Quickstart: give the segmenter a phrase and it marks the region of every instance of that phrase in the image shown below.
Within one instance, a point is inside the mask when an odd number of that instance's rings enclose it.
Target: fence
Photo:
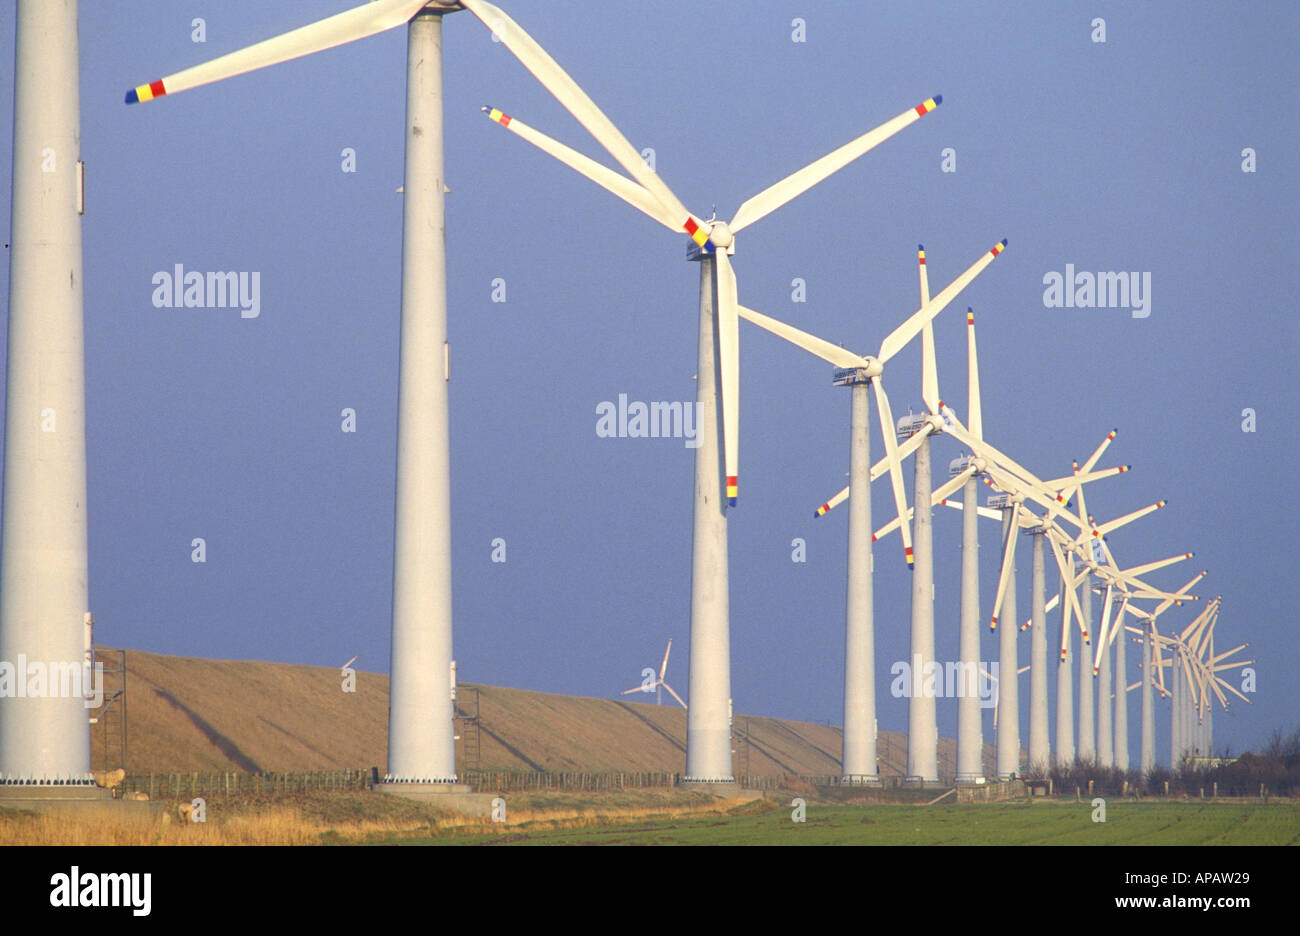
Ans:
[[[274,773],[253,773],[238,771],[129,774],[121,785],[124,792],[138,791],[148,794],[151,799],[269,793],[290,793],[332,790],[364,790],[372,785],[372,769],[340,770]]]
[[[377,767],[355,769],[266,773],[236,771],[145,773],[128,774],[121,787],[123,792],[144,792],[152,799],[215,797],[226,795],[277,794],[328,791],[361,791],[370,789],[381,777]],[[478,792],[497,793],[540,791],[599,791],[673,788],[682,781],[681,773],[662,771],[632,772],[613,771],[589,772],[516,771],[474,769],[462,771],[458,781]],[[737,775],[735,779],[738,788],[766,791],[786,788],[794,784],[830,787],[846,785],[840,776]],[[1223,784],[1206,783],[1202,790],[1175,781],[1173,793],[1206,796],[1264,796],[1264,785],[1239,790]],[[897,789],[905,786],[901,777],[883,776],[878,779],[880,788]],[[1074,788],[1061,779],[1055,784],[1059,795]],[[1139,792],[1131,785],[1124,792]]]
[[[123,792],[139,791],[148,794],[151,799],[357,790],[369,790],[380,776],[376,768],[273,773],[253,773],[238,771],[129,774],[122,785]],[[682,774],[663,771],[626,772],[620,771],[588,772],[510,771],[473,769],[460,772],[459,781],[480,792],[583,791],[671,788],[680,782]],[[779,775],[737,776],[737,786],[752,789],[775,789],[785,784],[789,778]]]

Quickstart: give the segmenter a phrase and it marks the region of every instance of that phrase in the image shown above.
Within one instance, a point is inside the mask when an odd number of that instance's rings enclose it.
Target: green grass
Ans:
[[[746,804],[725,814],[651,819],[558,829],[543,823],[444,834],[436,838],[387,838],[386,844],[663,845],[979,845],[1300,845],[1300,806],[1260,804],[1109,802],[1106,822],[1093,822],[1090,802],[1055,802],[1005,804],[824,806],[808,804],[805,823],[791,821],[791,808],[770,802]]]

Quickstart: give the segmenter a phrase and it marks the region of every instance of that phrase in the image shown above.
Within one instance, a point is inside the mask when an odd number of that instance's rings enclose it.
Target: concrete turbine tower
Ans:
[[[16,24],[8,354],[3,503],[3,554],[0,560],[0,659],[19,680],[28,680],[28,662],[89,677],[83,666],[88,588],[82,254],[83,173],[80,161],[78,11],[77,0],[18,0]],[[80,685],[75,692],[49,692],[0,697],[0,784],[18,787],[9,793],[31,792],[32,785],[62,787],[65,796],[95,789],[90,774],[89,723]]]
[[[448,390],[450,358],[446,324],[446,264],[443,145],[442,15],[465,8],[478,18],[583,121],[601,120],[603,116],[541,48],[497,6],[480,0],[376,0],[128,91],[127,104],[145,102],[345,44],[404,25],[408,26],[404,198],[391,673],[387,789],[415,791],[445,788],[456,780],[450,676],[452,653],[451,563]]]

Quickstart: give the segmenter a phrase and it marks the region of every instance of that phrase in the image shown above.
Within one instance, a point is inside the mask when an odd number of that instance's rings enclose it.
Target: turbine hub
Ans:
[[[733,244],[733,236],[731,230],[725,222],[718,222],[711,227],[709,239],[717,249],[728,249]]]

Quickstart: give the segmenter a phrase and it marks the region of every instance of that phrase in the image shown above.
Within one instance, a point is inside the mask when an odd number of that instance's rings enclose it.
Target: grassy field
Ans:
[[[1300,845],[1300,806],[1181,803],[1110,803],[1105,822],[1092,822],[1092,807],[1086,803],[979,804],[925,807],[906,805],[841,806],[808,806],[804,823],[792,821],[790,808],[763,801],[738,807],[724,814],[687,815],[574,827],[532,823],[489,830],[467,828],[435,838],[392,837],[381,840],[386,844],[605,845],[933,845]]]
[[[905,803],[852,804],[807,797],[804,822],[793,822],[789,799],[722,802],[701,793],[668,789],[607,793],[545,793],[509,795],[506,823],[442,812],[426,804],[363,792],[236,796],[210,800],[206,823],[179,822],[174,803],[160,816],[58,817],[0,811],[0,844],[110,845],[339,844],[427,845],[1287,845],[1300,844],[1300,803],[1109,801],[1105,822],[1094,822],[1091,803],[1070,800],[925,806]]]

